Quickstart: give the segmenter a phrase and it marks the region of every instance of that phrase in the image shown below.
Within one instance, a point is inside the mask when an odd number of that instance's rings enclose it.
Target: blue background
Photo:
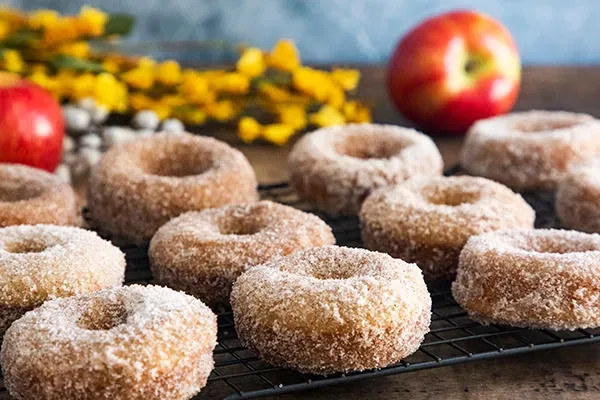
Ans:
[[[49,8],[76,14],[82,4],[90,4],[112,12],[120,11],[134,14],[139,18],[130,41],[223,39],[233,42],[242,42],[268,48],[280,37],[295,39],[304,60],[311,62],[380,62],[387,60],[396,40],[414,24],[432,14],[456,8],[473,8],[489,13],[504,23],[515,36],[525,64],[583,64],[600,63],[600,0],[490,0],[468,1],[444,0],[199,0],[106,0],[102,1],[60,0],[12,0],[9,5],[26,9]]]

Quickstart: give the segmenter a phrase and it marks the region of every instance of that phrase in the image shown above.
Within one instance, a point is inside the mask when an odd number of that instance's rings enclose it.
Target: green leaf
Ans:
[[[33,41],[41,38],[40,32],[25,30],[21,30],[15,32],[11,34],[2,41],[2,44],[7,47],[24,47],[29,44]]]
[[[130,33],[135,23],[135,17],[129,14],[121,13],[117,13],[113,14],[110,14],[107,22],[104,28],[104,36],[115,35],[126,35]]]
[[[68,69],[80,72],[87,72],[100,73],[105,71],[101,64],[71,56],[67,55],[59,55],[50,60],[50,65],[56,70]]]

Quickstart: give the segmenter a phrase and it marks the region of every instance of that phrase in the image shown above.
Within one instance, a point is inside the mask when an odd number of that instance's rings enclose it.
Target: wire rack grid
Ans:
[[[600,329],[557,332],[545,330],[533,330],[492,325],[486,326],[471,320],[465,311],[458,306],[451,295],[448,282],[436,282],[429,285],[433,305],[431,329],[418,351],[399,363],[382,369],[346,374],[340,374],[326,377],[307,375],[269,365],[238,341],[231,311],[224,309],[218,313],[218,344],[214,351],[215,366],[207,385],[195,399],[247,399],[318,388],[369,378],[439,367],[477,360],[488,359],[566,346],[600,341]],[[126,283],[151,283],[152,277],[148,266],[147,249],[143,247],[123,247],[127,260]],[[361,247],[359,224],[357,217],[332,217],[315,212],[331,226],[339,245]],[[523,195],[536,211],[537,217],[536,226],[545,228],[558,226],[554,214],[551,193],[532,193]],[[311,206],[299,200],[287,183],[260,186],[261,197],[309,211]]]

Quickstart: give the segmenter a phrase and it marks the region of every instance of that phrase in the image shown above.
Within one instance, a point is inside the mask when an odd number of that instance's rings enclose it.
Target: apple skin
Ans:
[[[486,14],[467,10],[448,12],[428,19],[411,30],[401,39],[392,55],[388,72],[388,87],[390,95],[398,111],[429,134],[464,134],[475,121],[508,112],[517,100],[521,79],[521,64],[519,54],[513,38],[504,26]]]
[[[45,89],[11,74],[0,73],[0,162],[23,164],[53,172],[60,162],[62,153],[62,145],[65,132],[63,118],[60,106],[53,96]]]

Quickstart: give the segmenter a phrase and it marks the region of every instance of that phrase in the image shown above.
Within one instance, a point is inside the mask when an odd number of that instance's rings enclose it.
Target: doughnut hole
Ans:
[[[320,260],[319,263],[307,263],[300,265],[285,265],[281,266],[281,270],[316,279],[325,281],[332,280],[346,280],[357,277],[377,274],[377,267],[373,268],[368,264],[366,260],[361,259],[349,260],[341,258],[330,258]]]
[[[24,240],[12,242],[5,244],[4,250],[10,253],[20,254],[31,253],[40,253],[52,246],[50,246],[46,243],[39,242],[34,240],[24,239]]]
[[[20,185],[16,186],[10,182],[0,182],[0,202],[14,202],[33,199],[41,195],[41,190],[38,188],[32,187],[29,185]]]
[[[461,187],[457,186],[439,187],[431,185],[433,186],[424,187],[422,191],[422,196],[430,203],[436,205],[443,205],[452,207],[456,207],[465,204],[472,204],[476,202],[480,199],[481,193],[472,191],[466,191]]]
[[[523,120],[517,122],[513,127],[516,130],[525,133],[531,133],[544,132],[563,129],[570,128],[579,124],[581,121],[574,119],[550,118],[545,119]]]
[[[164,177],[181,178],[200,175],[211,169],[214,165],[214,162],[208,151],[191,151],[185,143],[172,141],[167,143],[165,151],[157,151],[150,146],[140,147],[137,156],[138,165],[148,174]]]
[[[100,331],[107,331],[125,323],[127,318],[127,311],[122,299],[114,299],[109,300],[103,299],[102,301],[98,299],[94,299],[93,301],[86,305],[85,309],[77,321],[77,326],[85,330]]]
[[[398,154],[406,147],[406,143],[400,141],[396,138],[389,137],[381,132],[366,132],[361,134],[357,133],[350,135],[344,140],[339,142],[334,145],[334,149],[336,153],[354,158],[366,160],[371,159],[388,159]]]
[[[526,251],[530,251],[538,253],[557,254],[582,253],[600,250],[597,245],[589,241],[578,240],[548,236],[534,236],[526,239],[522,238],[514,243],[516,247]]]

